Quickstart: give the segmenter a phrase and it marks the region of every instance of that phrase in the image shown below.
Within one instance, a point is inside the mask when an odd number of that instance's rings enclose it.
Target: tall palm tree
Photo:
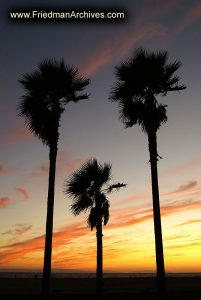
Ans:
[[[162,232],[160,210],[159,196],[158,179],[157,162],[160,157],[157,152],[157,132],[161,125],[167,121],[166,109],[166,105],[158,103],[155,96],[165,96],[170,91],[179,91],[185,89],[185,85],[179,85],[179,77],[174,74],[182,64],[176,61],[172,63],[168,63],[168,54],[166,51],[150,52],[141,48],[137,50],[129,61],[122,63],[116,67],[115,72],[117,82],[111,93],[110,100],[119,102],[120,117],[126,127],[131,127],[134,125],[138,124],[147,135],[149,148],[151,169],[153,206],[154,220],[155,242],[156,253],[157,275],[158,290],[161,299],[165,299],[165,274],[163,250]]]
[[[65,65],[63,60],[59,61],[54,60],[45,60],[41,62],[36,70],[28,74],[24,74],[19,82],[21,83],[24,88],[25,92],[17,108],[19,116],[23,116],[25,119],[25,123],[29,130],[35,134],[43,143],[49,147],[49,180],[47,206],[46,233],[45,242],[44,263],[43,274],[42,293],[45,298],[48,295],[50,282],[51,270],[52,239],[53,221],[54,194],[55,184],[56,159],[57,155],[59,135],[60,118],[65,109],[65,105],[71,102],[77,102],[80,100],[88,99],[88,95],[82,92],[89,83],[89,79],[86,79],[78,75],[78,69]]]
[[[97,278],[97,298],[102,300],[103,284],[103,269],[102,246],[102,223],[107,224],[109,220],[109,208],[110,206],[109,201],[106,197],[106,193],[111,193],[114,189],[118,189],[127,185],[120,183],[109,185],[108,183],[111,179],[111,165],[106,163],[103,165],[99,164],[96,159],[91,159],[82,165],[80,169],[74,172],[70,178],[66,181],[65,186],[65,194],[71,197],[74,203],[71,206],[71,210],[74,215],[89,211],[87,222],[91,229],[96,228],[97,246],[97,266],[96,270]]]

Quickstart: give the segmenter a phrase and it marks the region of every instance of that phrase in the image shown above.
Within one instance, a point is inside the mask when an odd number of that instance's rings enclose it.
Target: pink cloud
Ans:
[[[68,161],[64,167],[64,172],[65,170],[69,172],[69,173],[74,171],[76,169],[87,160],[91,157],[86,156],[81,158],[76,159],[72,159]]]
[[[35,238],[3,246],[0,247],[1,250],[0,255],[0,266],[6,266],[13,263],[18,259],[26,257],[27,254],[36,253],[37,251],[40,255],[37,262],[39,258],[42,266],[42,259],[44,251],[44,234]],[[67,247],[72,247],[76,240],[89,234],[93,234],[95,240],[95,232],[91,233],[90,229],[86,225],[86,221],[82,221],[64,227],[59,230],[53,234],[53,262],[54,264],[57,260],[58,255],[54,256],[55,250],[62,250],[65,246],[66,250],[61,255],[65,261],[70,261],[68,259],[69,255],[69,251]],[[104,231],[118,228],[122,228],[139,224],[153,219],[152,207],[138,211],[136,211],[134,207],[131,213],[132,208],[128,211],[123,209],[116,211],[112,213],[112,217],[110,223],[106,226],[104,226]],[[176,203],[172,205],[161,206],[161,212],[162,216],[166,216],[175,213],[179,211],[193,209],[201,208],[201,204],[200,201],[191,202],[189,201],[184,201],[181,203]],[[31,229],[30,225],[25,226],[21,226],[21,230],[18,234],[22,234],[27,231]],[[72,255],[75,255],[75,260],[79,251]],[[95,256],[95,251],[93,250],[91,254]],[[171,238],[179,238],[180,236]],[[71,262],[76,264],[76,260],[73,262]]]
[[[11,168],[7,168],[2,165],[0,165],[0,175],[6,175],[10,173],[12,173],[17,171],[17,168],[15,167]]]
[[[198,1],[193,7],[188,10],[185,16],[179,23],[176,30],[179,31],[185,29],[185,28],[190,26],[194,23],[201,19],[201,3]]]
[[[41,177],[42,176],[46,176],[49,172],[49,163],[42,163],[42,164],[33,170],[30,177],[33,178]]]
[[[80,72],[88,76],[91,75],[104,66],[127,53],[127,51],[137,43],[141,41],[145,38],[150,38],[156,36],[164,35],[164,30],[161,25],[157,24],[149,24],[141,26],[132,26],[132,30],[127,28],[128,29],[123,31],[116,37],[112,37],[109,43],[107,42],[100,46],[98,50],[93,54],[89,58],[81,68]],[[124,33],[129,31],[129,35]],[[133,30],[133,28],[138,28],[137,30]]]
[[[1,148],[7,147],[13,145],[13,144],[17,144],[23,142],[24,142],[33,138],[33,133],[32,135],[24,125],[22,125],[20,124],[13,127],[11,127],[0,133]]]
[[[140,193],[129,196],[123,199],[117,201],[118,206],[119,205],[124,204],[122,205],[132,202],[134,203],[136,200],[140,200],[145,199],[149,197],[149,194],[148,194],[144,192],[140,192]]]
[[[136,210],[136,208],[131,208],[126,210],[124,209],[116,211],[113,214],[114,220],[113,224],[111,221],[110,223],[107,227],[107,229],[112,228],[126,227],[144,222],[148,220],[153,219],[153,211],[152,206],[147,207],[149,208],[140,209]],[[201,208],[201,202],[199,201],[176,201],[173,203],[161,206],[161,216],[166,216],[185,210],[189,211],[188,210]]]
[[[183,173],[188,172],[201,167],[201,159],[199,158],[200,159],[195,159],[185,163],[179,165],[171,170],[166,172],[166,175],[177,175]]]
[[[0,255],[0,265],[6,265],[15,261],[16,259],[23,258],[28,254],[38,252],[42,254],[43,256],[44,248],[44,235],[41,235],[41,236],[31,239],[26,240],[22,242],[19,242],[4,246],[0,247],[1,250]],[[53,251],[56,249],[68,244],[72,242],[75,238],[78,238],[89,233],[90,232],[89,228],[83,228],[83,222],[79,222],[71,225],[66,226],[62,228],[57,232],[53,232]],[[29,227],[23,228],[29,230],[31,229],[30,225],[29,224]],[[19,230],[20,234],[22,233]]]
[[[14,189],[23,195],[25,200],[27,200],[29,197],[29,193],[27,189],[18,187],[14,187],[16,188]]]
[[[2,197],[1,199],[0,197],[0,208],[6,208],[9,203],[11,202],[11,198],[6,197]]]
[[[56,172],[59,175],[61,175],[65,173],[70,173],[74,171],[76,169],[83,163],[88,159],[90,158],[89,156],[85,156],[80,158],[74,159],[68,159],[68,157],[63,158],[65,157],[62,154],[57,161]],[[49,163],[43,163],[32,171],[31,176],[31,178],[35,178],[43,176],[47,176],[49,172]]]
[[[98,49],[93,53],[90,56],[83,65],[80,70],[80,72],[88,76],[93,74],[101,68],[106,65],[117,59],[125,54],[138,43],[143,41],[145,39],[165,37],[167,36],[167,29],[156,18],[160,18],[177,9],[182,0],[172,0],[168,1],[156,1],[155,5],[148,2],[144,3],[141,9],[139,14],[135,16],[134,21],[128,23],[128,25],[118,32],[117,32],[111,37],[109,41],[101,43]]]
[[[166,2],[156,1],[155,5],[148,2],[144,3],[144,7],[141,7],[141,12],[134,20],[134,22],[129,23],[125,28],[112,36],[109,41],[101,43],[98,49],[94,53],[90,54],[90,56],[86,61],[80,68],[80,72],[88,76],[93,74],[100,69],[106,65],[119,58],[128,52],[132,48],[137,44],[141,43],[145,39],[167,37],[169,31],[164,27],[160,21],[162,17],[177,10],[182,2],[182,0],[173,0]],[[178,22],[176,31],[180,31],[185,27],[198,20],[201,16],[201,3],[198,3],[191,9],[187,12],[186,16],[182,20]]]

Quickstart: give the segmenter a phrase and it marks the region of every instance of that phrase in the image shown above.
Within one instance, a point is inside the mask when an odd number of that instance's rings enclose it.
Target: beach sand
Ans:
[[[147,300],[157,299],[156,286],[156,278],[152,277],[147,278],[104,278],[104,300],[112,300],[149,299]],[[96,283],[95,278],[51,278],[51,292],[49,299],[55,299],[78,300],[76,299],[88,300],[95,299],[95,285]],[[4,300],[35,300],[40,298],[41,278],[0,278],[0,299]],[[201,277],[196,276],[194,277],[167,277],[167,291],[168,299],[173,300],[186,300],[184,299],[194,300],[201,299]]]

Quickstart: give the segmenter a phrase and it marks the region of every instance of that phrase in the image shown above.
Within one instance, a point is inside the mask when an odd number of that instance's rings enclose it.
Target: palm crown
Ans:
[[[46,144],[49,145],[53,142],[58,141],[59,135],[58,131],[61,114],[63,113],[65,104],[71,101],[76,102],[83,99],[87,99],[88,95],[82,92],[89,83],[89,79],[78,76],[78,71],[76,68],[65,65],[63,60],[59,62],[53,59],[54,60],[45,60],[40,63],[37,70],[36,70],[30,74],[24,74],[20,82],[24,87],[26,92],[24,96],[22,96],[22,100],[18,106],[18,111],[20,116],[25,116],[27,127],[33,132]]]
[[[179,62],[168,63],[168,55],[167,51],[149,52],[140,48],[134,54],[130,60],[117,66],[115,74],[118,80],[117,84],[113,89],[110,98],[113,101],[119,101],[120,117],[127,128],[137,124],[139,124],[145,132],[148,132],[151,128],[157,131],[161,124],[167,121],[166,110],[166,105],[160,104],[156,101],[155,96],[159,95],[164,96],[170,91],[179,91],[185,89],[185,85],[178,85],[179,77],[174,74],[181,65],[181,63]]]
[[[78,215],[81,211],[82,212],[90,211],[88,218],[88,223],[92,230],[96,226],[98,217],[101,215],[101,219],[104,221],[104,225],[108,224],[109,216],[109,200],[107,199],[105,194],[109,193],[113,191],[113,189],[118,189],[126,185],[121,183],[110,185],[108,183],[111,179],[111,165],[106,163],[103,165],[99,164],[96,159],[91,159],[81,166],[79,170],[74,172],[69,180],[66,181],[65,188],[65,193],[70,196],[73,200],[73,204],[71,205],[71,209],[74,215]]]

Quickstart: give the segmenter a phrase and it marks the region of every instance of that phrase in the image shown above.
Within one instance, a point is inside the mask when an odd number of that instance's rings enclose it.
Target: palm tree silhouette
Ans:
[[[140,125],[142,129],[148,136],[148,142],[149,148],[151,169],[152,187],[154,222],[156,256],[157,272],[157,283],[160,300],[165,298],[165,275],[162,233],[159,198],[158,179],[157,162],[160,157],[157,152],[157,132],[161,125],[167,121],[166,109],[166,105],[158,103],[155,97],[159,95],[164,96],[170,91],[179,91],[187,88],[183,85],[178,85],[179,77],[174,75],[175,71],[181,66],[181,63],[176,61],[172,63],[168,63],[168,55],[167,51],[150,52],[141,48],[136,50],[132,58],[128,61],[120,64],[115,70],[115,74],[118,81],[112,91],[110,96],[110,100],[119,102],[120,117],[126,127],[131,127],[136,124]]]
[[[74,215],[89,211],[87,222],[91,229],[96,228],[97,246],[97,266],[96,270],[97,282],[97,298],[102,300],[103,286],[103,269],[102,246],[102,223],[107,224],[109,220],[109,208],[110,206],[109,201],[106,197],[106,193],[111,193],[115,189],[119,189],[127,185],[120,183],[109,185],[108,183],[111,179],[111,165],[106,163],[103,165],[99,164],[96,159],[91,159],[82,165],[80,169],[74,172],[70,178],[65,183],[65,194],[71,197],[74,203],[71,206],[71,210]]]
[[[53,220],[54,195],[55,183],[56,160],[58,147],[59,134],[60,118],[65,109],[65,105],[72,101],[73,102],[77,102],[80,100],[88,99],[88,95],[82,92],[89,83],[89,79],[86,79],[78,75],[78,69],[65,65],[63,60],[58,62],[54,60],[45,60],[41,62],[36,70],[29,74],[24,74],[19,82],[21,83],[24,88],[25,92],[17,108],[19,116],[25,117],[25,123],[29,130],[35,134],[43,143],[49,147],[49,180],[47,206],[46,233],[44,259],[43,277],[42,290],[42,294],[45,299],[49,292],[51,269],[52,240]]]

